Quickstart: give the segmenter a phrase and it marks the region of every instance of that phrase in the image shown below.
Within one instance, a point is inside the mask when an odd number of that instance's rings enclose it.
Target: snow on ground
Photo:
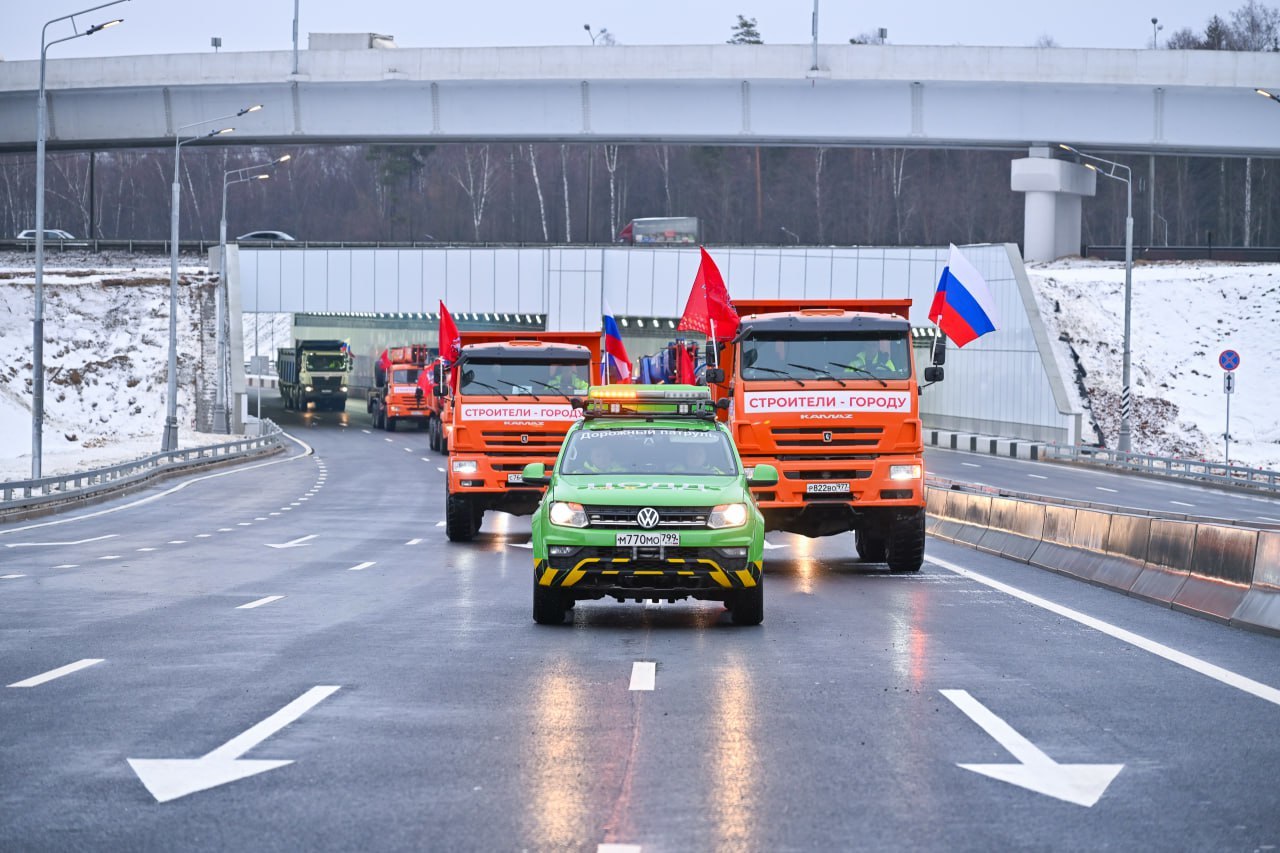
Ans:
[[[1135,263],[1133,297],[1134,450],[1221,461],[1225,406],[1218,352],[1231,347],[1243,354],[1232,404],[1232,460],[1259,467],[1280,468],[1280,409],[1269,400],[1270,363],[1265,345],[1280,327],[1280,265],[1200,262]],[[167,362],[168,270],[166,258],[64,253],[49,256],[46,277],[46,416],[43,472],[51,474],[126,461],[158,451],[163,420]],[[1075,259],[1028,266],[1028,273],[1069,391],[1086,410],[1086,422],[1100,431],[1085,438],[1114,448],[1118,431],[1123,317],[1123,264]],[[32,257],[29,253],[0,253],[0,482],[30,475],[30,374]],[[179,324],[181,442],[185,445],[215,443],[221,437],[192,433],[190,354],[196,349],[196,331],[183,308]],[[256,334],[260,354],[269,354],[292,339],[292,314],[258,317]],[[199,282],[205,273],[201,257],[183,257],[181,272]],[[253,353],[254,317],[245,316],[245,358]]]
[[[1268,344],[1280,327],[1280,264],[1196,262],[1134,262],[1132,282],[1131,348],[1133,451],[1219,461],[1225,459],[1226,398],[1218,355],[1230,348],[1242,354],[1231,404],[1231,462],[1257,467],[1280,468],[1280,410],[1270,398],[1270,376],[1274,375]],[[1028,265],[1028,273],[1065,379],[1078,382],[1078,390],[1099,429],[1104,446],[1117,447],[1123,352],[1124,263],[1066,259],[1052,263]]]

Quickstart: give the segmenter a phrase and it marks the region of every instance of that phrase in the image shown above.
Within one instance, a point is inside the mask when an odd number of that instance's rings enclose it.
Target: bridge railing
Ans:
[[[1223,486],[1252,488],[1280,494],[1280,472],[1219,462],[1123,452],[1118,450],[1085,446],[1046,444],[1042,449],[1044,459],[1093,465],[1142,474],[1182,479]]]
[[[156,453],[136,460],[84,471],[20,481],[0,482],[0,519],[26,510],[81,500],[104,493],[118,491],[156,477],[200,466],[256,456],[275,451],[283,446],[281,429],[270,421],[264,421],[262,434],[223,443]]]

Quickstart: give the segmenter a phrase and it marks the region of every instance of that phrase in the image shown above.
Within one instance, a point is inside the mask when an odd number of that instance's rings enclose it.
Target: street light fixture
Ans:
[[[174,177],[171,189],[171,217],[170,258],[171,264],[169,310],[168,395],[167,404],[167,414],[162,437],[162,451],[175,451],[178,446],[177,436],[178,430],[176,405],[177,385],[177,279],[180,197],[180,160],[181,146],[190,142],[234,132],[234,127],[226,127],[203,134],[183,138],[183,131],[196,127],[239,117],[262,109],[261,103],[240,110],[235,114],[194,122],[178,127],[175,131],[175,154]]]
[[[47,29],[51,25],[68,19],[76,30],[75,17],[127,1],[123,0],[112,1],[47,21],[42,28],[38,95],[37,100],[36,201],[35,271],[33,325],[32,480],[42,477],[42,441],[44,406],[43,333],[44,204],[46,123],[45,74],[47,49],[53,45],[89,35],[123,22],[119,19],[91,26],[83,32],[76,31],[69,36],[46,43]]]
[[[1267,98],[1276,103],[1280,103],[1280,97],[1266,90],[1258,88],[1254,91],[1260,95]]]
[[[1121,421],[1118,448],[1121,452],[1131,453],[1131,314],[1132,292],[1133,223],[1132,206],[1132,172],[1128,166],[1081,152],[1073,147],[1065,144],[1058,144],[1060,148],[1082,159],[1093,161],[1107,168],[1099,168],[1091,163],[1082,164],[1101,175],[1126,184],[1127,208],[1125,230],[1125,268],[1123,354]]]
[[[230,432],[229,404],[230,368],[229,353],[229,309],[226,254],[227,250],[227,190],[229,186],[238,183],[270,179],[270,174],[248,174],[263,169],[267,169],[291,159],[291,154],[286,154],[274,160],[224,172],[220,225],[219,280],[216,303],[217,381],[213,421],[213,431],[219,433]]]

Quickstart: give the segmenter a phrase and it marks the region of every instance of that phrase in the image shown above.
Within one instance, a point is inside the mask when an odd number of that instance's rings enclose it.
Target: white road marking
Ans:
[[[429,457],[420,457],[421,461],[428,462],[434,461]]]
[[[55,569],[68,569],[77,568],[79,564],[64,564],[53,567]]]
[[[533,546],[531,542],[529,543],[508,543],[508,547],[513,547],[532,550]]]
[[[1026,476],[1033,478],[1045,480],[1049,478],[1044,475],[1033,474],[1029,474]]]
[[[167,802],[187,795],[291,764],[292,760],[239,760],[241,756],[296,720],[340,688],[336,685],[323,685],[314,687],[254,726],[198,759],[126,759],[147,789],[159,802]]]
[[[116,537],[120,534],[107,534],[99,536],[74,541],[60,542],[32,542],[10,543],[5,544],[5,548],[38,547],[67,546],[85,544],[104,540]]]
[[[309,540],[317,538],[318,534],[311,534],[294,539],[284,543],[275,544],[265,543],[267,547],[278,549],[285,549],[297,547],[305,547],[304,543],[308,542]]]
[[[371,431],[366,429],[361,429],[362,433],[367,434],[371,434]]]
[[[655,689],[656,673],[656,662],[636,661],[633,665],[629,690],[634,691],[651,691]]]
[[[198,534],[197,533],[196,538],[211,538],[212,534],[202,533],[203,534]]]
[[[233,528],[220,528],[216,531],[219,532],[234,532]]]
[[[975,463],[967,462],[962,462],[961,464],[966,467],[979,468],[983,466]]]
[[[1264,516],[1256,516],[1261,520],[1276,523],[1280,523],[1280,519],[1273,518]]]
[[[928,561],[940,567],[1073,621],[1210,678],[1280,706],[1280,689],[1259,682],[1135,633],[987,577],[940,558],[926,557]]]
[[[1109,487],[1096,486],[1095,488],[1098,490],[1110,493],[1118,493],[1118,489],[1107,488]]]
[[[1175,500],[1169,501],[1173,504],[1186,507],[1195,507],[1195,504],[1183,502]]]
[[[393,439],[389,438],[387,438],[383,439],[387,442],[393,443],[394,441]]]
[[[445,472],[445,468],[437,466],[438,473],[439,472],[443,473]]]
[[[281,514],[278,512],[270,512],[269,515],[275,517],[275,516],[279,516]]]
[[[240,522],[237,526],[243,527],[252,526],[252,522]]]
[[[10,579],[17,579],[22,578],[27,576],[24,574],[8,574],[6,575],[0,576],[0,578],[5,580]]]
[[[34,687],[89,667],[103,661],[105,659],[84,659],[8,685],[12,688],[19,688]]]
[[[113,560],[120,559],[122,555],[105,555],[98,558],[100,560]]]
[[[407,447],[402,449],[406,450],[404,451],[407,452],[413,452],[412,448]]]
[[[1018,764],[957,764],[961,768],[1062,800],[1086,807],[1093,807],[1123,768],[1124,764],[1059,764],[1019,733],[1014,728],[975,699],[965,690],[945,690],[941,693],[1018,760]]]
[[[410,546],[417,545],[422,543],[423,539],[419,538],[414,538],[405,543],[406,545]]]
[[[765,540],[763,543],[763,548],[766,550],[770,550],[783,549],[789,546],[785,544],[776,544]]]
[[[281,512],[287,512],[292,511],[293,507],[291,506],[281,507]]]
[[[290,502],[290,506],[295,507],[296,507],[300,506],[300,502]]]
[[[348,569],[348,571],[361,571],[371,567],[376,564],[376,561],[368,561],[359,564]]]
[[[443,527],[447,524],[446,523],[445,521],[438,521],[435,526],[438,527]]]
[[[236,607],[235,609],[254,609],[281,599],[286,596],[281,595],[272,595]]]
[[[256,517],[254,520],[259,522],[267,520],[267,517]]]
[[[138,552],[152,552],[157,549],[153,547],[142,547],[135,550]]]
[[[186,544],[186,540],[171,540],[166,544],[175,545]]]

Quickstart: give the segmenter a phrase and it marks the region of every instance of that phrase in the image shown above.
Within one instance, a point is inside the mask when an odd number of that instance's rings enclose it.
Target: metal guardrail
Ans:
[[[1208,461],[1130,453],[1110,449],[1085,446],[1047,444],[1042,446],[1045,460],[1067,461],[1162,477],[1167,477],[1235,488],[1251,488],[1280,494],[1280,472]]]
[[[225,443],[158,453],[136,460],[91,470],[24,481],[0,482],[0,513],[81,498],[105,491],[116,490],[166,472],[258,455],[265,451],[281,446],[282,429],[271,421],[264,420],[265,433]]]

